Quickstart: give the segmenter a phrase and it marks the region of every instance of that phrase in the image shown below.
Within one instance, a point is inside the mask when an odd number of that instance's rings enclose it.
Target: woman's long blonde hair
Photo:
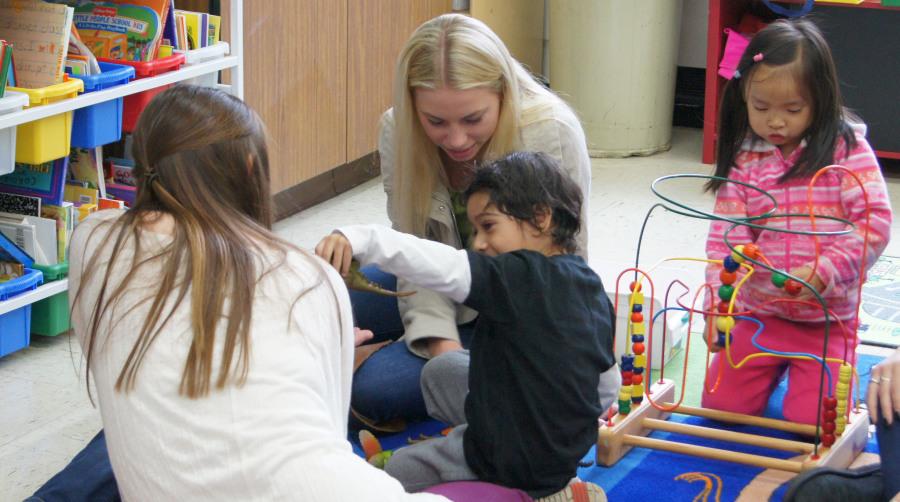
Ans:
[[[494,32],[481,21],[459,14],[445,14],[426,22],[417,28],[402,50],[396,68],[393,97],[395,177],[394,195],[399,221],[393,222],[403,231],[423,237],[431,203],[431,194],[439,182],[447,184],[438,149],[426,136],[419,122],[412,94],[416,88],[433,89],[446,87],[458,90],[487,87],[501,96],[500,112],[497,127],[484,151],[484,160],[496,158],[521,148],[520,128],[561,99],[535,81],[523,66],[512,57],[504,44]]]
[[[228,381],[244,383],[248,369],[253,297],[262,272],[259,258],[266,250],[285,249],[284,242],[271,233],[272,215],[266,135],[260,118],[239,99],[212,88],[178,85],[158,95],[141,114],[133,136],[134,172],[139,186],[133,208],[112,222],[107,244],[112,246],[109,264],[87,326],[86,357],[89,370],[103,317],[132,285],[137,269],[153,262],[161,265],[157,285],[148,285],[150,310],[115,384],[115,389],[126,392],[132,389],[146,353],[183,300],[189,300],[192,338],[178,393],[194,398],[206,395],[210,391],[217,329],[224,322],[224,348],[214,386],[222,389]],[[157,254],[148,253],[141,247],[143,227],[161,214],[169,214],[174,221],[173,241]],[[127,265],[131,272],[119,283],[110,280],[113,267],[133,241],[134,257]],[[96,251],[82,270],[97,272],[102,253]],[[83,280],[72,306],[82,300]],[[164,307],[174,297],[170,310]]]

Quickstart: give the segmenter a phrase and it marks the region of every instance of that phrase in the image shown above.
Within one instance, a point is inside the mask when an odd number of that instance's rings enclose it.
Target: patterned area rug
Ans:
[[[894,348],[900,345],[900,257],[882,256],[870,270],[868,279],[863,288],[862,305],[860,312],[860,321],[859,334],[861,343]]]

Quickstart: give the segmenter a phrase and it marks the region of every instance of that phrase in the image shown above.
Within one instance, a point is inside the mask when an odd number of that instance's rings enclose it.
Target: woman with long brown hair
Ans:
[[[83,221],[74,233],[70,254],[73,328],[83,348],[103,420],[110,459],[122,498],[134,500],[402,500],[408,497],[398,482],[354,455],[346,438],[354,339],[349,300],[341,278],[316,258],[273,235],[268,158],[263,125],[255,113],[240,100],[215,89],[178,85],[155,98],[141,115],[133,139],[138,195],[131,211],[102,211]],[[433,495],[414,495],[418,497],[445,500]]]

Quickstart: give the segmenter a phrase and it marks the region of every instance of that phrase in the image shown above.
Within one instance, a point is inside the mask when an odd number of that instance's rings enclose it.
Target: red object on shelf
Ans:
[[[149,62],[127,61],[99,58],[98,61],[122,64],[134,67],[135,71],[135,80],[154,76],[179,69],[185,62],[185,55],[180,52],[175,54]],[[122,131],[128,133],[132,132],[142,111],[156,95],[171,87],[173,83],[124,97],[123,117]]]
[[[718,66],[724,50],[725,40],[725,28],[738,28],[740,32],[746,26],[739,26],[750,4],[750,0],[710,0],[709,5],[705,88],[702,163],[711,164],[715,162],[715,148],[718,107],[725,80],[717,75]],[[879,0],[864,0],[859,4],[850,4],[819,2],[815,3],[816,8],[858,8],[900,10],[900,7],[886,6]],[[900,152],[876,150],[876,155],[881,158],[900,159]],[[801,4],[804,0],[779,0],[779,3]]]

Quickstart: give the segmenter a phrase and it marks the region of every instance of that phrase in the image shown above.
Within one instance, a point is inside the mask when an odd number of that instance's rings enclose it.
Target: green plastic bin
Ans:
[[[67,332],[70,328],[70,315],[68,297],[68,290],[34,303],[32,308],[31,333],[46,336],[56,336]],[[58,264],[49,266],[34,264],[33,268],[43,272],[45,284],[49,282],[66,278],[68,271],[68,261]]]

